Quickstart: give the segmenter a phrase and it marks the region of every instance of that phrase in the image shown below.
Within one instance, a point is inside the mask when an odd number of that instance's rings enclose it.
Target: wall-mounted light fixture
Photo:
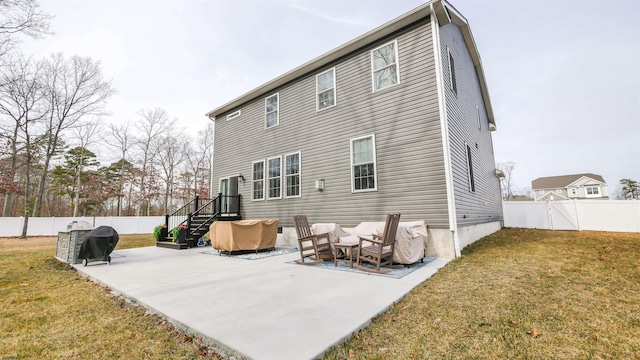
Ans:
[[[243,183],[245,182],[245,176],[244,178],[243,174],[239,174],[238,176],[239,180]]]
[[[320,179],[315,181],[315,189],[319,191],[323,191],[325,187],[325,181],[324,179]]]

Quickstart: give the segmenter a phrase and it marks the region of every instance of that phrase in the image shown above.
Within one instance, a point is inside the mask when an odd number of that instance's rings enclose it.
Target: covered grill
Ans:
[[[116,246],[119,239],[118,233],[111,226],[99,226],[85,235],[81,243],[78,255],[78,259],[83,259],[83,263],[85,266],[91,261],[102,261],[110,263],[111,259],[110,255]]]

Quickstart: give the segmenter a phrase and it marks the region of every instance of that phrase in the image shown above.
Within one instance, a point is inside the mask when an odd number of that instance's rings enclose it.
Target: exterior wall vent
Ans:
[[[227,116],[226,118],[227,120],[228,121],[240,116],[241,114],[241,110],[238,110],[228,115]]]

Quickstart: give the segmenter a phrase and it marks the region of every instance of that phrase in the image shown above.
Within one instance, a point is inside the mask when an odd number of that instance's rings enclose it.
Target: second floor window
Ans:
[[[397,47],[397,41],[393,41],[378,48],[373,50],[371,53],[372,61],[372,67],[373,89],[375,91],[382,89],[395,84],[399,83],[399,71]]]
[[[318,111],[335,105],[335,69],[332,69],[321,74],[317,75],[316,79],[317,101],[317,107]]]
[[[586,192],[586,197],[596,197],[600,196],[600,191],[599,187],[587,187],[585,188]]]
[[[279,94],[275,94],[265,99],[266,128],[270,128],[279,124]]]
[[[457,93],[456,70],[455,66],[455,62],[453,56],[447,47],[448,57],[449,78],[450,82],[450,88],[456,95]]]

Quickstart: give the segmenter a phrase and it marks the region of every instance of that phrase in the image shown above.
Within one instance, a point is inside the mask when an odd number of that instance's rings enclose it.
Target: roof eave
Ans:
[[[215,121],[216,117],[240,106],[247,102],[272,91],[304,75],[314,71],[356,50],[376,41],[426,17],[433,14],[438,18],[438,22],[443,25],[453,22],[461,28],[463,36],[477,72],[486,112],[492,131],[496,130],[496,125],[481,60],[467,20],[450,4],[443,0],[432,0],[419,7],[376,28],[353,40],[298,67],[207,113],[206,116]]]

